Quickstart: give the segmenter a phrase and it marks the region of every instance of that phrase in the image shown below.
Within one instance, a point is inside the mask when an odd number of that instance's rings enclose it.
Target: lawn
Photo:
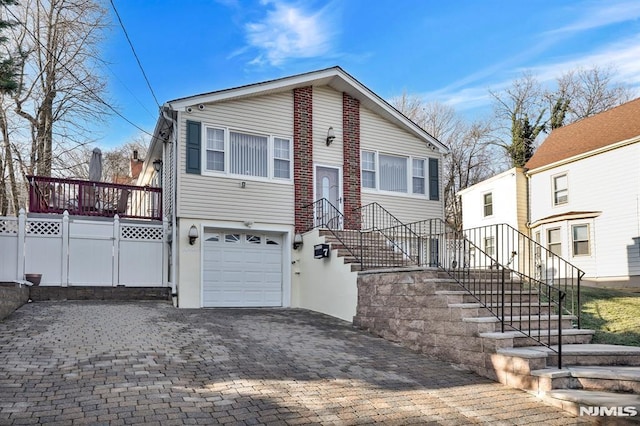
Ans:
[[[596,330],[592,343],[601,343],[640,346],[640,294],[627,291],[581,286],[582,316],[582,328]]]

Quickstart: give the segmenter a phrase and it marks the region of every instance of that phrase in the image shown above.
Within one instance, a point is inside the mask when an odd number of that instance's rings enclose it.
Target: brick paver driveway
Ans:
[[[359,331],[347,323],[305,310],[179,310],[166,303],[48,302],[25,305],[0,324],[0,424],[203,424],[225,423],[240,424],[395,424],[424,423],[457,425],[486,423],[497,424],[575,424],[581,420],[540,402],[533,396],[513,390]]]

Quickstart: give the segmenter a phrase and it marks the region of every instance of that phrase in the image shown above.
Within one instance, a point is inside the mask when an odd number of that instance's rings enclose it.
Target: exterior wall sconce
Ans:
[[[326,140],[326,144],[327,146],[331,145],[331,144],[335,138],[336,137],[335,134],[333,127],[329,127],[327,134]]]
[[[296,250],[303,245],[303,239],[301,234],[297,233],[296,233],[294,237],[293,244],[293,249]]]
[[[162,168],[162,163],[163,163],[161,159],[157,159],[153,161],[153,166],[155,171],[159,173]]]
[[[196,240],[198,237],[198,231],[195,225],[192,225],[189,230],[188,235],[189,239],[189,243],[190,245],[194,245]]]

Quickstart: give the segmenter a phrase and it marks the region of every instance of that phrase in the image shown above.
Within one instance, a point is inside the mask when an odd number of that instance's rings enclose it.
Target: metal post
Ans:
[[[505,268],[501,268],[501,301],[501,332],[504,333],[505,331],[505,319],[504,315],[505,309]]]

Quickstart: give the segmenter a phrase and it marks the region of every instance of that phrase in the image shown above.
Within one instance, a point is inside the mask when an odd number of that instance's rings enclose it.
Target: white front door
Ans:
[[[257,232],[246,232],[218,230],[205,231],[203,253],[203,307],[269,307],[282,306],[283,284],[282,263],[283,249],[283,235]]]
[[[340,169],[335,167],[321,166],[316,166],[315,191],[316,197],[316,201],[327,200],[316,205],[315,216],[315,225],[339,230],[342,226],[342,207],[341,184]]]

